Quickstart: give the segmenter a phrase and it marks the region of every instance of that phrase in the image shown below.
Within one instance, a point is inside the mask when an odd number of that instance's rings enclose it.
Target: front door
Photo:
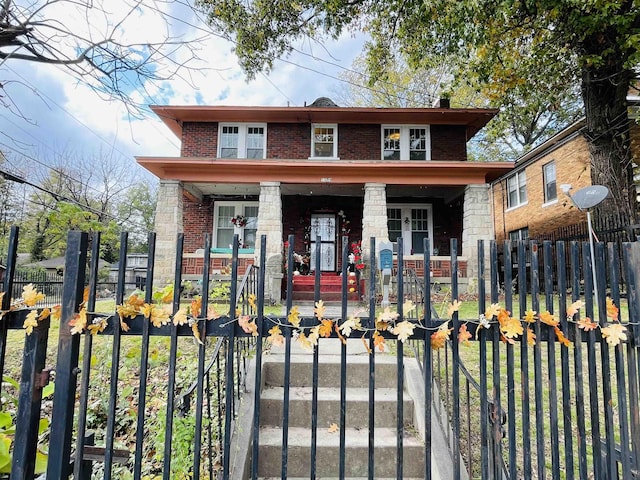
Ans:
[[[320,271],[336,271],[336,218],[335,214],[311,214],[311,223],[310,266],[312,270],[315,269],[315,262],[316,248],[320,248]],[[319,245],[316,241],[319,237]]]

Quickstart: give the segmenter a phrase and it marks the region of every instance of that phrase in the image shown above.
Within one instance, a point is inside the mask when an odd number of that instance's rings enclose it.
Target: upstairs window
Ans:
[[[312,127],[312,133],[311,158],[331,158],[336,159],[338,158],[337,145],[337,125],[315,124]]]
[[[265,158],[265,147],[266,125],[232,124],[220,124],[219,133],[218,158],[243,158],[256,159]]]
[[[507,191],[508,189],[507,204],[508,208],[513,208],[527,203],[526,180],[526,175],[524,170],[513,175],[507,179]]]
[[[553,202],[557,200],[556,177],[556,171],[555,162],[551,162],[543,166],[544,192],[544,199],[545,203]]]
[[[430,149],[429,126],[382,126],[382,158],[385,160],[430,160]]]

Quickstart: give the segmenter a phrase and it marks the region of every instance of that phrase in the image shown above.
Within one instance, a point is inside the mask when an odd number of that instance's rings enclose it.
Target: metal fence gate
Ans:
[[[235,478],[232,438],[242,419],[238,417],[249,390],[256,408],[250,426],[252,440],[247,456],[247,477],[258,478],[260,459],[262,365],[277,326],[283,340],[284,376],[280,477],[287,479],[292,463],[288,432],[292,344],[312,342],[312,379],[317,378],[323,339],[356,339],[366,344],[369,400],[356,414],[370,452],[361,477],[378,479],[385,463],[393,461],[393,478],[407,477],[404,451],[408,441],[404,407],[408,362],[417,362],[421,370],[423,470],[419,478],[433,479],[434,417],[444,433],[451,478],[596,478],[601,479],[640,478],[639,360],[640,322],[640,243],[595,246],[596,290],[594,295],[590,250],[580,243],[505,243],[501,259],[495,242],[479,243],[475,291],[459,292],[456,254],[451,257],[452,275],[450,290],[435,292],[430,282],[428,248],[424,248],[424,272],[405,272],[402,249],[398,252],[394,306],[386,311],[379,306],[379,279],[375,268],[367,268],[367,311],[351,319],[348,295],[347,258],[343,258],[341,312],[322,325],[321,312],[299,317],[290,295],[294,272],[286,271],[287,296],[281,313],[266,313],[264,256],[239,279],[237,246],[233,250],[228,310],[217,312],[210,309],[210,241],[206,240],[201,300],[181,298],[182,236],[178,241],[175,276],[169,286],[153,286],[155,236],[151,235],[146,288],[133,294],[124,290],[125,261],[120,263],[120,279],[111,311],[101,311],[96,295],[99,236],[70,231],[68,241],[61,308],[4,295],[2,302],[3,319],[0,323],[0,365],[3,381],[0,438],[11,455],[6,466],[0,448],[0,475],[29,480],[45,470],[47,479],[84,478]],[[396,378],[395,445],[393,458],[376,455],[376,363],[383,359],[374,347],[384,342],[393,354]],[[335,427],[339,442],[336,477],[346,478],[349,471],[347,447],[349,360],[344,342],[335,371],[335,388],[340,391]],[[311,456],[306,477],[316,478],[319,424],[313,414],[309,423]],[[19,229],[12,229],[4,292],[12,292]],[[19,358],[19,381],[8,382],[15,359]],[[376,265],[376,243],[371,239],[369,265]],[[287,262],[292,265],[294,239],[290,237]],[[121,237],[121,259],[126,257],[127,235]],[[311,412],[318,411],[317,390],[313,390]],[[318,275],[314,300],[322,301]],[[518,276],[516,292],[511,287],[514,268]],[[49,376],[54,376],[54,392],[50,397]]]

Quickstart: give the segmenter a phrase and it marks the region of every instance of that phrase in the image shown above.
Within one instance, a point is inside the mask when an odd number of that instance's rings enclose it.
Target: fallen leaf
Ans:
[[[607,297],[606,300],[606,309],[607,317],[611,319],[611,320],[615,322],[619,321],[619,311],[618,307],[614,304],[613,300],[609,297]]]
[[[386,349],[386,343],[384,337],[376,330],[373,335],[373,340],[374,348],[377,348],[380,352],[384,352]]]
[[[173,321],[174,325],[184,325],[188,323],[187,311],[186,308],[181,308],[175,313],[173,317]]]
[[[42,292],[37,291],[32,283],[23,286],[22,297],[25,305],[30,307],[35,305],[38,301],[44,300],[45,296]]]
[[[431,336],[431,345],[434,350],[436,350],[444,347],[450,335],[452,329],[448,328],[448,322],[444,322]]]
[[[528,345],[533,346],[536,344],[536,336],[534,332],[528,326],[526,327],[527,343]]]
[[[454,313],[459,311],[461,304],[461,302],[456,299],[455,298],[448,306],[448,311],[447,309],[448,317],[452,317]]]
[[[566,337],[560,328],[556,326],[554,329],[557,338],[560,343],[566,347],[572,347],[573,343]]]
[[[298,315],[300,314],[299,310],[297,306],[293,306],[290,311],[287,318],[290,324],[297,328],[299,327],[301,320],[300,316]]]
[[[554,315],[547,311],[540,313],[539,318],[542,322],[552,327],[556,327],[559,323],[559,322],[555,317]]]
[[[536,316],[537,312],[530,309],[526,311],[523,320],[528,323],[534,323],[536,320]]]
[[[339,431],[339,428],[337,424],[335,423],[331,423],[327,431],[329,432],[327,433],[335,433]]]
[[[519,320],[515,318],[510,317],[503,321],[500,326],[500,330],[504,337],[508,339],[514,339],[523,334],[524,332],[522,324]]]
[[[322,319],[319,328],[318,332],[319,336],[326,338],[330,337],[333,330],[333,322],[332,320]]]

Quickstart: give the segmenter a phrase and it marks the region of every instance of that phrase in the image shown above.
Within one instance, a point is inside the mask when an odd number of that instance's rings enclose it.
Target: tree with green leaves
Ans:
[[[580,101],[578,86],[570,82],[540,82],[535,89],[530,86],[516,89],[503,99],[496,98],[483,85],[467,75],[460,75],[458,81],[454,74],[455,58],[436,66],[411,68],[400,54],[395,54],[387,64],[383,77],[373,85],[367,85],[369,78],[365,55],[358,56],[350,68],[338,75],[344,82],[337,88],[333,97],[339,105],[370,107],[430,107],[440,98],[448,98],[453,108],[499,108],[500,112],[483,130],[473,138],[469,147],[470,160],[483,161],[501,161],[514,160],[533,147],[582,117],[582,105]]]
[[[295,41],[305,38],[320,40],[338,36],[347,30],[366,31],[371,37],[367,45],[368,69],[374,81],[383,77],[393,52],[399,51],[414,68],[431,66],[452,58],[458,59],[455,75],[464,75],[485,85],[486,91],[502,101],[518,89],[535,88],[545,82],[574,83],[580,86],[586,122],[584,133],[589,145],[592,168],[592,182],[610,187],[610,199],[598,209],[598,214],[616,211],[635,223],[638,215],[630,149],[629,123],[626,98],[639,62],[640,30],[640,4],[633,0],[519,0],[499,2],[491,0],[412,0],[380,2],[368,0],[302,0],[298,2],[221,0],[199,0],[198,4],[208,13],[210,23],[235,43],[240,63],[250,78],[260,71],[271,69],[273,60],[290,52]]]

